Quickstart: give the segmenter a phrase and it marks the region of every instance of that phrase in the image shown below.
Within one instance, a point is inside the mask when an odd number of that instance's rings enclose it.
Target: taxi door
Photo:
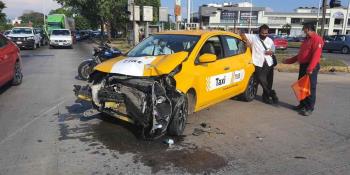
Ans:
[[[223,38],[220,36],[213,36],[205,41],[202,47],[197,55],[195,64],[194,68],[195,80],[195,84],[197,92],[197,98],[196,109],[201,109],[216,103],[225,99],[230,92],[233,87],[232,82],[234,81],[233,74],[236,67],[232,62],[233,61],[231,57],[226,57],[224,52],[223,41],[222,43]],[[199,63],[199,57],[205,53],[214,54],[217,56],[217,60],[213,62],[207,63]]]
[[[246,86],[245,88],[246,83],[250,77],[249,76],[249,72],[245,72],[247,71],[247,67],[250,61],[250,57],[249,57],[245,54],[247,49],[245,43],[241,40],[235,37],[227,35],[223,36],[222,37],[223,47],[224,49],[225,59],[227,59],[227,63],[231,69],[232,73],[233,73],[232,78],[231,84],[227,88],[226,95],[228,96],[232,96],[239,95],[237,94],[246,88]]]

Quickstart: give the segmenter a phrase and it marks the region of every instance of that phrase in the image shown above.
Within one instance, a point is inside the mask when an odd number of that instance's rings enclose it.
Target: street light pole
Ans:
[[[321,35],[323,38],[325,34],[324,30],[325,32],[324,28],[325,26],[325,22],[326,8],[327,0],[323,0],[322,5],[322,14],[321,29]]]
[[[346,34],[347,30],[347,29],[349,17],[350,2],[350,0],[349,0],[348,5],[347,12],[345,17],[345,21],[343,33],[345,36],[347,33]]]
[[[253,0],[250,1],[251,5],[250,11],[249,24],[249,33],[251,33],[251,29],[252,21],[251,23],[252,18],[252,14],[253,4]]]
[[[321,0],[319,0],[319,3],[317,15],[316,29],[316,33],[317,32],[319,24],[319,19],[321,4]]]
[[[132,1],[132,5],[133,11],[132,9],[133,15],[133,46],[137,45],[136,44],[136,30],[135,32],[136,27],[135,14],[135,3],[136,2]]]

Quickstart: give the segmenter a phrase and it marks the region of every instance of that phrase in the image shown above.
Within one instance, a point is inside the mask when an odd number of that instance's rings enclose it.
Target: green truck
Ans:
[[[63,14],[51,14],[53,15],[48,15],[47,20],[47,27],[48,33],[52,33],[50,32],[54,29],[70,29],[71,31],[75,30],[75,25],[74,20],[73,18],[69,18],[67,17]]]

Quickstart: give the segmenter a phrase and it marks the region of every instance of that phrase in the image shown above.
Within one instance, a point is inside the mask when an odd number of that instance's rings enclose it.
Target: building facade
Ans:
[[[256,7],[246,1],[245,3],[231,4],[226,3],[222,4],[209,4],[199,7],[199,21],[201,27],[211,29],[211,28],[229,30],[239,29],[247,31],[258,28],[261,24],[268,24],[271,29],[270,33],[280,34],[284,34],[285,29],[290,25],[290,36],[298,36],[302,34],[302,24],[306,22],[312,22],[317,23],[317,21],[321,21],[322,16],[321,11],[319,12],[318,8],[312,7],[299,7],[293,12],[288,13],[278,12],[270,12],[264,7]],[[347,19],[347,8],[341,7],[335,8],[327,8],[326,13],[325,35],[344,34],[350,34],[350,19]],[[318,31],[322,27],[318,24]]]

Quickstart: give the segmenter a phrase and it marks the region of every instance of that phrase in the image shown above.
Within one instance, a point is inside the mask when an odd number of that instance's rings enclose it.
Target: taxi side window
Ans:
[[[228,36],[223,36],[223,41],[225,53],[225,57],[230,57],[236,55],[237,55],[245,53],[246,49],[246,47],[245,43],[241,40],[238,39],[234,37]]]
[[[202,47],[199,53],[198,57],[202,55],[207,53],[211,54],[215,54],[217,57],[217,59],[219,59],[223,58],[223,48],[219,37],[218,36],[214,36],[214,37],[209,38]]]

